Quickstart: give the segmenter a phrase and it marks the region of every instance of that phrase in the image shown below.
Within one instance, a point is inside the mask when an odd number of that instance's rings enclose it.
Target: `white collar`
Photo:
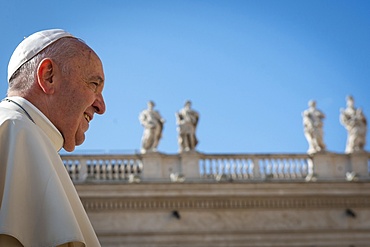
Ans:
[[[52,142],[54,146],[54,147],[57,152],[62,148],[64,141],[63,137],[59,131],[45,115],[36,107],[30,102],[27,100],[21,97],[17,96],[14,96],[5,98],[13,101],[20,105],[31,117],[31,121],[35,121],[34,122],[38,127],[42,129]],[[23,114],[23,109],[20,109]]]

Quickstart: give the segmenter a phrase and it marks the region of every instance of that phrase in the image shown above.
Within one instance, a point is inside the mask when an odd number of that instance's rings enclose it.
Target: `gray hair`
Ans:
[[[82,53],[80,43],[86,43],[79,39],[71,37],[65,37],[55,42],[47,47],[27,62],[20,67],[11,77],[9,81],[8,94],[13,91],[20,92],[25,92],[30,89],[32,85],[36,78],[36,74],[37,68],[40,62],[45,58],[51,58],[57,63],[61,70],[63,74],[69,73],[69,62],[71,58]]]

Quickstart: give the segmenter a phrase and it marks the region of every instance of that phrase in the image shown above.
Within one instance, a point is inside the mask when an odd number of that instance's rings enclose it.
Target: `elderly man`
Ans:
[[[102,93],[104,82],[104,74],[102,64],[96,53],[82,41],[60,29],[39,31],[26,38],[18,45],[10,59],[8,67],[8,89],[7,96],[0,104],[0,242],[0,246],[101,246],[73,185],[58,153],[62,147],[67,151],[72,151],[85,140],[85,134],[95,113],[102,114],[106,111]]]

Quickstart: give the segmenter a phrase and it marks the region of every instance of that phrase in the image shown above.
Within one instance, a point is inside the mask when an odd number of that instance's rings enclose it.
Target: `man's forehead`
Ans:
[[[80,63],[81,63],[78,67],[83,69],[85,75],[85,79],[89,81],[100,82],[98,83],[103,84],[105,80],[104,72],[101,60],[100,59],[96,53],[95,53],[92,49],[90,54],[90,51],[88,57],[84,56],[84,58],[80,58],[83,60],[78,60],[75,62]]]

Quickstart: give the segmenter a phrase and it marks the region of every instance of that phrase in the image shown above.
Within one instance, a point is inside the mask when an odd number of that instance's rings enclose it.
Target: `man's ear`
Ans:
[[[51,59],[47,58],[45,58],[40,62],[38,67],[37,70],[37,80],[38,84],[45,94],[53,94],[55,91],[55,86],[56,88],[55,81],[55,73],[57,68],[55,67],[57,66]]]

